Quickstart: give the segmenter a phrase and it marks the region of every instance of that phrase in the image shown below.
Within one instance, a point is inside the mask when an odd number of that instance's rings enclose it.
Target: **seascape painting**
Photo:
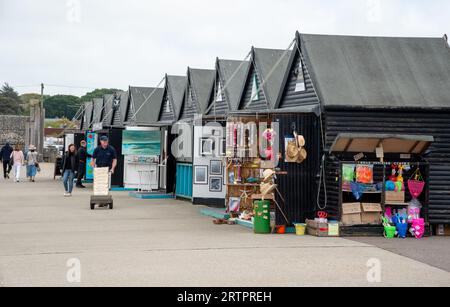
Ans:
[[[152,131],[130,130],[123,130],[122,151],[122,155],[155,156],[160,155],[161,151],[161,131]]]

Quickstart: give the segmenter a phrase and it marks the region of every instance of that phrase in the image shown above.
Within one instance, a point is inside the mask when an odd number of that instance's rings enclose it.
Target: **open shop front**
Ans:
[[[298,226],[298,234],[303,234],[305,229],[302,218],[304,212],[299,214],[303,198],[299,198],[286,192],[289,185],[286,181],[289,176],[314,181],[315,173],[311,178],[302,175],[306,171],[314,173],[314,170],[295,166],[304,164],[308,159],[308,151],[314,152],[313,147],[317,143],[309,138],[309,131],[316,127],[309,122],[317,117],[312,114],[280,114],[273,113],[264,115],[254,115],[242,114],[229,117],[226,126],[226,206],[231,221],[253,227],[255,233],[279,233],[294,232],[294,225]],[[303,209],[312,213],[314,204],[310,202],[311,210]],[[295,188],[301,190],[301,185]]]
[[[388,238],[400,237],[398,238],[412,237],[421,238],[428,233],[428,184],[429,164],[422,158],[434,139],[430,136],[373,134],[339,134],[331,147],[327,165],[328,200],[328,204],[324,211],[324,218],[328,213],[328,220],[336,220],[340,222],[340,235],[345,236],[384,236]]]
[[[64,153],[68,151],[68,149],[69,145],[73,144],[76,146],[77,150],[80,146],[81,141],[85,140],[86,138],[85,132],[81,130],[65,129],[63,137],[62,135],[63,141],[63,147],[60,152],[59,152],[55,162],[54,173],[54,178],[56,178],[56,176],[62,176],[61,172],[62,170],[62,157]]]
[[[173,177],[174,173],[173,168],[173,156],[170,155],[170,135],[168,127],[128,127],[123,132],[123,139],[122,152],[124,156],[125,163],[124,178],[125,188],[134,189],[139,192],[140,197],[146,198],[161,197],[164,193],[173,193]]]
[[[87,150],[88,154],[92,155],[96,147],[100,145],[100,141],[101,136],[107,136],[109,140],[109,144],[116,149],[117,157],[117,166],[114,173],[111,178],[111,185],[114,187],[124,187],[124,158],[122,152],[122,134],[123,128],[118,128],[114,127],[108,128],[103,128],[101,124],[94,125],[94,130],[86,132]],[[90,164],[91,158],[88,159],[86,174],[86,179],[93,180],[93,170]]]

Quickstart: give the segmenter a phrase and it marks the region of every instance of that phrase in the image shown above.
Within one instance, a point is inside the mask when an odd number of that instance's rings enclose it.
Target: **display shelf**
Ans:
[[[409,203],[397,202],[385,202],[384,205],[387,206],[409,206]]]
[[[367,191],[363,192],[363,194],[381,194],[384,192],[380,191]],[[352,191],[346,190],[342,190],[342,192],[349,193],[353,193]]]

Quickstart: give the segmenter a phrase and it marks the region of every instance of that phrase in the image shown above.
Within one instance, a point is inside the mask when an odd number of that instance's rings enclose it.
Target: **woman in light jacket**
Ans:
[[[24,163],[24,155],[19,145],[15,145],[14,150],[11,154],[11,159],[13,162],[13,168],[15,176],[15,181],[18,182],[20,181],[21,168]]]
[[[37,172],[38,162],[38,153],[36,152],[36,148],[34,145],[30,145],[29,148],[29,152],[28,152],[26,157],[27,163],[27,177],[31,182],[35,182],[35,177]]]

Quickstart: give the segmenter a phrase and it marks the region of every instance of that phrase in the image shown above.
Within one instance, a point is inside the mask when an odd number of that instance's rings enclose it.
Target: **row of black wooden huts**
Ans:
[[[314,35],[296,33],[293,47],[287,50],[252,48],[250,58],[243,61],[217,59],[213,70],[188,68],[186,76],[165,75],[165,84],[163,89],[129,87],[128,91],[105,96],[86,103],[80,129],[87,132],[100,123],[104,133],[115,135],[127,125],[137,125],[159,127],[166,132],[165,142],[171,144],[176,137],[172,129],[179,120],[196,126],[195,115],[203,115],[203,124],[212,119],[223,123],[231,116],[264,115],[279,123],[280,137],[291,134],[294,130],[305,137],[308,159],[302,164],[281,162],[279,166],[287,174],[276,179],[285,201],[285,211],[291,221],[303,221],[307,218],[313,218],[319,208],[339,219],[339,194],[337,161],[343,156],[332,151],[332,145],[340,135],[352,133],[372,136],[391,135],[431,136],[435,139],[422,157],[429,165],[428,183],[429,187],[428,220],[431,224],[450,224],[450,49],[446,38],[402,38]],[[168,152],[166,190],[190,199],[195,203],[216,205],[223,204],[223,194],[216,197],[196,191],[192,178],[192,168],[196,162],[194,157],[176,158]],[[117,148],[121,141],[119,136],[115,136]],[[279,148],[284,156],[284,148]]]

